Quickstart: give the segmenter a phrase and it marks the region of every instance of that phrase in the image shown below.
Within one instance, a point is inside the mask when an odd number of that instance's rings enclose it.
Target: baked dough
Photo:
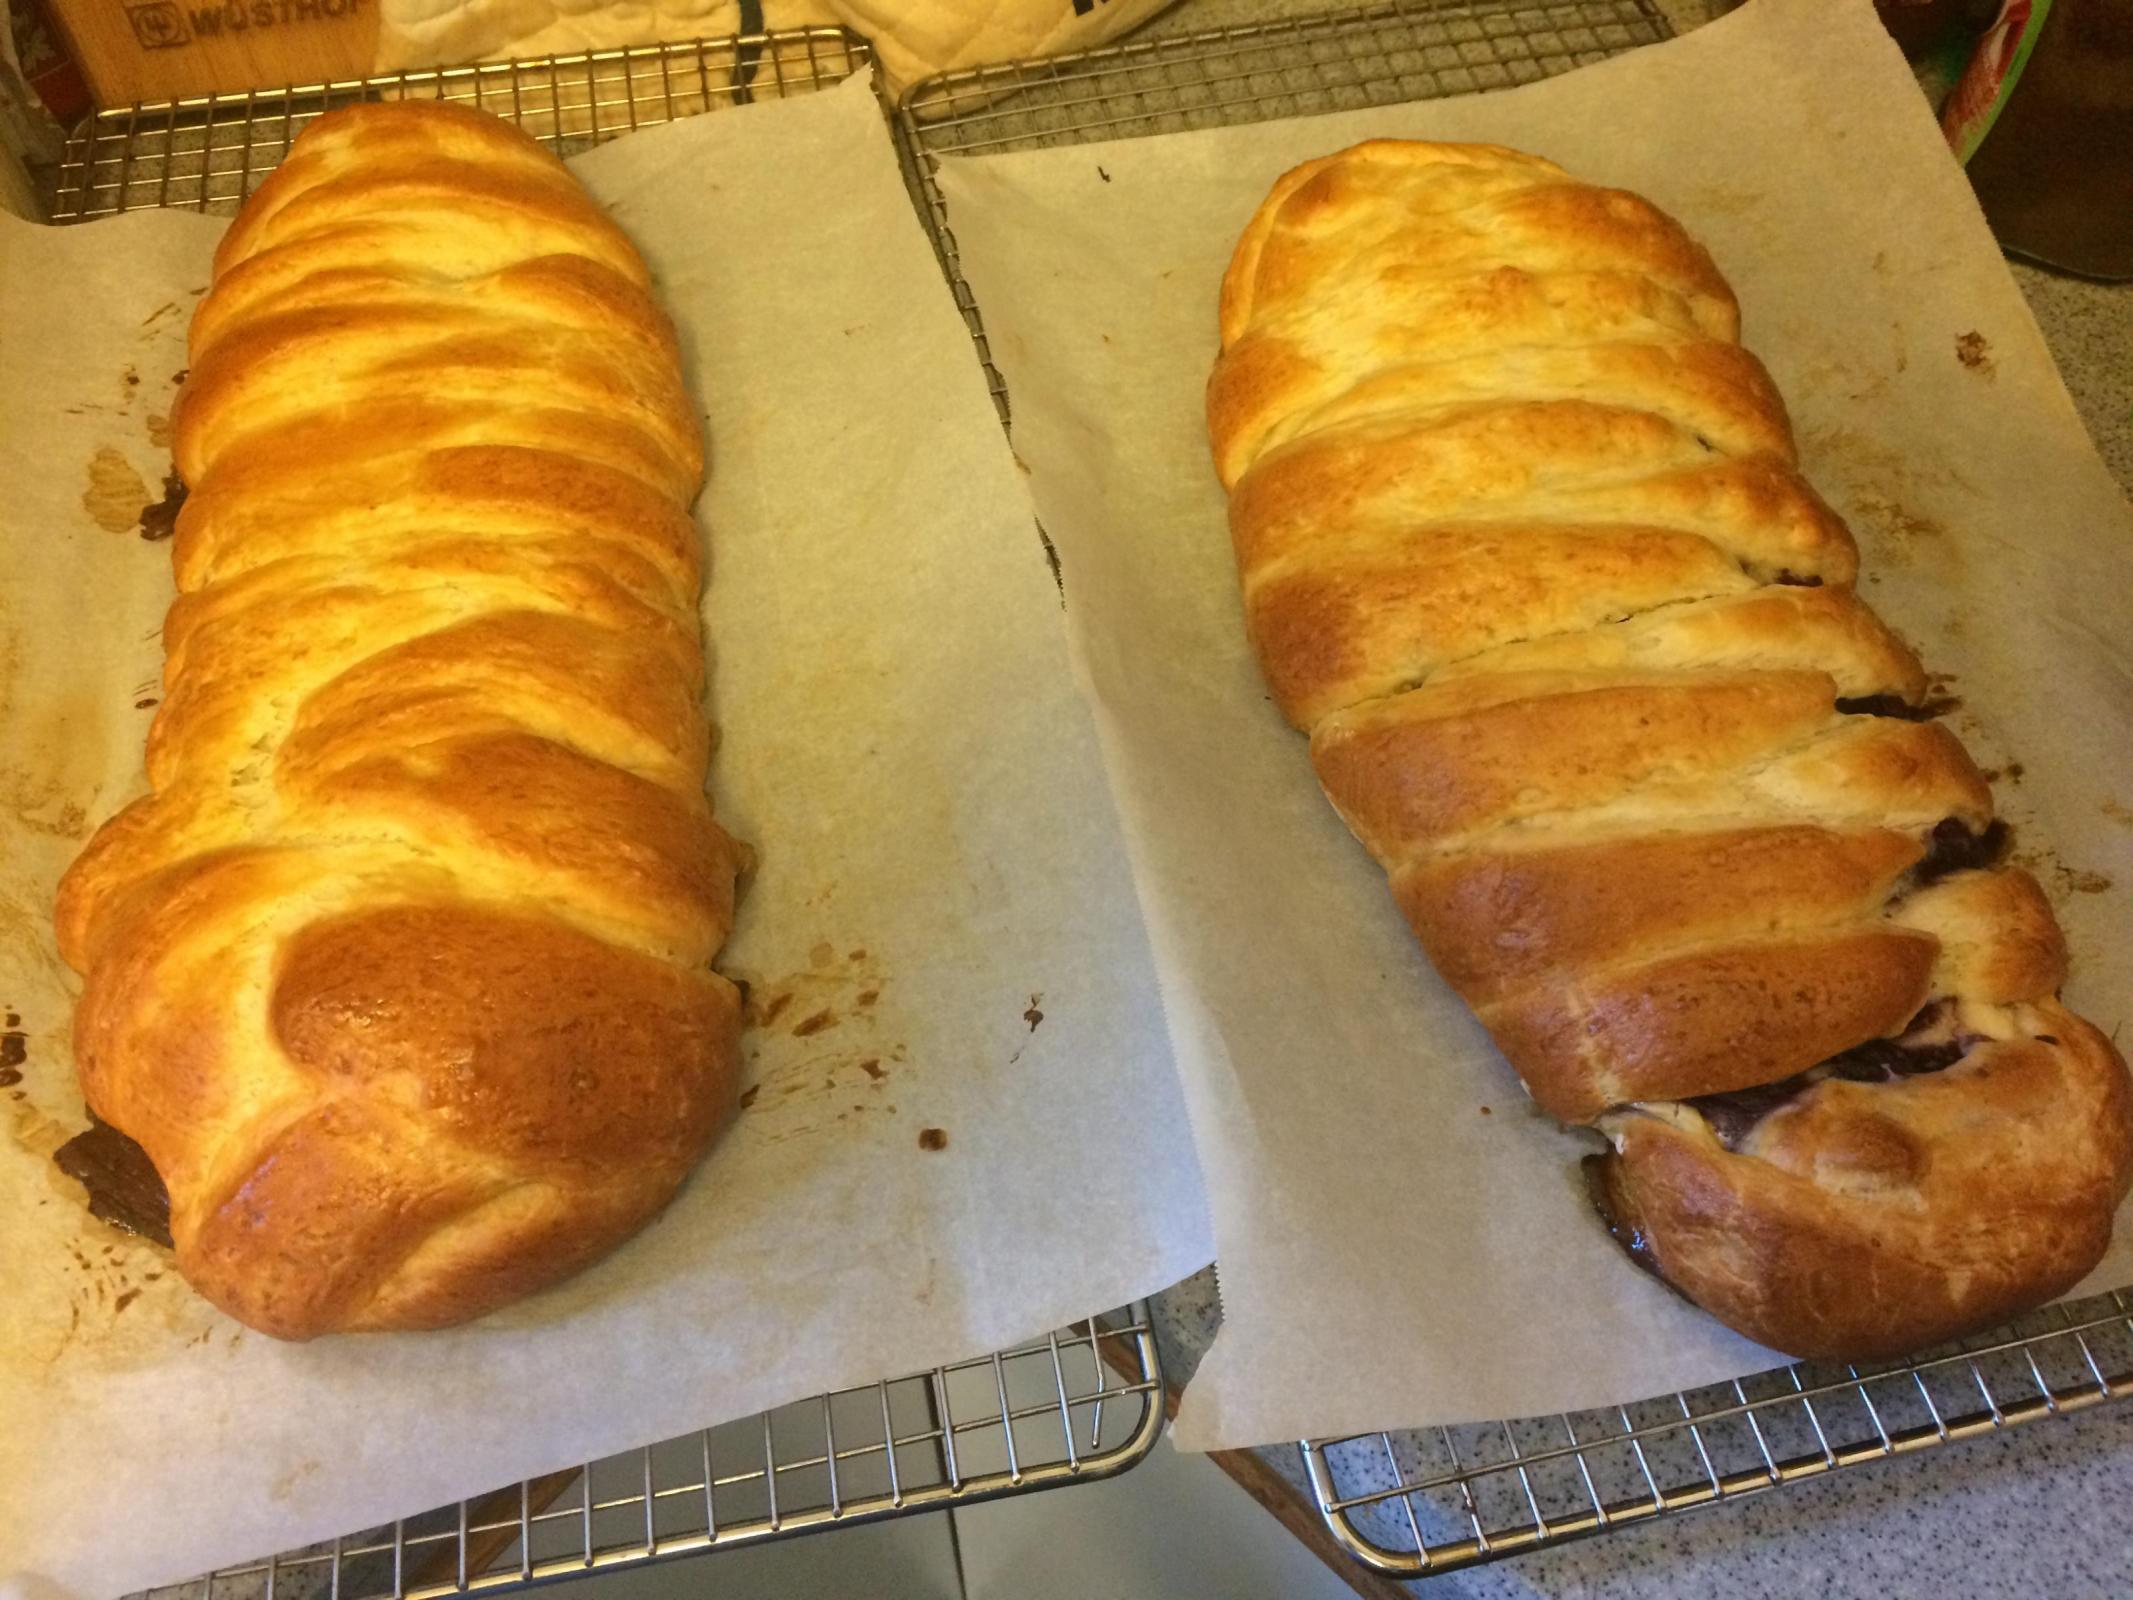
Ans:
[[[1208,415],[1253,645],[1280,710],[1305,733],[1326,795],[1377,860],[1429,957],[1484,1022],[1543,1110],[1609,1135],[1592,1186],[1613,1227],[1646,1265],[1741,1333],[1799,1357],[1887,1357],[1998,1321],[2069,1289],[2100,1257],[2133,1166],[2125,1064],[2098,1031],[2060,1006],[2064,944],[2036,883],[2006,864],[1986,779],[1932,711],[1920,663],[1852,592],[1858,554],[1844,523],[1802,478],[1783,401],[1739,336],[1736,301],[1706,251],[1643,198],[1578,182],[1547,160],[1498,147],[1372,141],[1290,171],[1247,225],[1224,281]]]
[[[456,1324],[556,1281],[610,1250],[666,1204],[732,1109],[737,1075],[738,994],[708,966],[729,929],[739,854],[707,804],[695,499],[704,457],[673,334],[636,250],[555,159],[506,123],[464,107],[409,102],[337,110],[312,123],[227,231],[194,321],[173,444],[189,495],[177,520],[163,696],[147,745],[150,793],[105,824],[62,882],[57,921],[63,955],[86,979],[75,1022],[76,1061],[90,1108],[143,1147],[170,1191],[170,1232],[184,1277],[232,1316],[278,1337]]]

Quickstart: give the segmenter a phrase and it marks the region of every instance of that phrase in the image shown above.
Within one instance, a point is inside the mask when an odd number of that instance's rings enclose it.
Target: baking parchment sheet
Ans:
[[[1071,629],[1127,830],[1214,1214],[1225,1323],[1185,1399],[1176,1439],[1204,1449],[1614,1403],[1777,1364],[1635,1271],[1603,1233],[1577,1178],[1589,1141],[1538,1116],[1478,1026],[1426,966],[1374,868],[1316,791],[1303,744],[1269,705],[1248,653],[1202,416],[1220,276],[1236,237],[1276,176],[1298,162],[1374,135],[1493,141],[1537,150],[1588,178],[1645,192],[1707,243],[1740,294],[1747,336],[1790,400],[1809,476],[1851,519],[1864,549],[1864,590],[1964,702],[1954,724],[1978,754],[2068,927],[2077,967],[2068,997],[2110,1033],[2133,992],[2126,891],[2133,888],[2133,518],[2080,427],[2035,326],[1901,59],[1863,0],[1759,0],[1682,39],[1517,91],[1200,133],[943,162],[951,223],[1014,402],[1014,442],[1063,565]],[[2093,1284],[2133,1279],[2133,1218]]]
[[[1058,595],[967,337],[917,223],[867,84],[832,92],[699,118],[604,146],[575,168],[644,249],[679,326],[710,440],[708,637],[721,739],[711,781],[723,821],[761,855],[722,967],[753,984],[747,1108],[669,1212],[611,1259],[562,1288],[460,1332],[277,1344],[212,1313],[170,1274],[160,1253],[92,1222],[49,1154],[81,1121],[66,1032],[74,985],[50,943],[52,886],[90,828],[135,790],[157,682],[169,550],[134,531],[169,462],[163,434],[186,324],[222,223],[167,212],[57,230],[1,221],[0,646],[6,747],[0,753],[0,1000],[28,1054],[0,1099],[0,1578],[99,1597],[345,1532],[807,1394],[977,1354],[1178,1281],[1211,1257],[1206,1213],[1114,811],[1067,659]]]

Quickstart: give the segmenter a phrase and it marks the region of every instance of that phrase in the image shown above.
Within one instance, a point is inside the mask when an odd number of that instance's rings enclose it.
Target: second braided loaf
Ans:
[[[2056,1001],[2066,955],[2051,909],[2029,875],[2003,864],[1990,787],[1954,735],[1931,717],[1920,663],[1852,592],[1858,554],[1845,525],[1801,477],[1786,409],[1761,364],[1739,344],[1735,299],[1705,251],[1644,199],[1579,183],[1549,162],[1503,148],[1373,141],[1284,176],[1244,231],[1222,289],[1222,347],[1207,398],[1251,638],[1279,706],[1306,733],[1324,791],[1379,863],[1432,962],[1480,1016],[1542,1109],[1610,1135],[1593,1190],[1618,1234],[1647,1265],[1743,1333],[1797,1355],[1858,1359],[1901,1351],[1995,1321],[2068,1288],[2100,1257],[2133,1163],[2125,1068],[2107,1040]]]

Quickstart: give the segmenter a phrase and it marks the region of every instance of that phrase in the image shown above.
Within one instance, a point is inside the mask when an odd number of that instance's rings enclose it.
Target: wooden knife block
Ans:
[[[51,8],[98,106],[106,109],[189,96],[367,76],[375,69],[379,0],[51,0]]]

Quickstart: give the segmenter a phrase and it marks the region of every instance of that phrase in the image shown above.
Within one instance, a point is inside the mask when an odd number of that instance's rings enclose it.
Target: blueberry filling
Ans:
[[[1867,1041],[1789,1078],[1770,1084],[1689,1099],[1682,1102],[1699,1113],[1724,1148],[1736,1152],[1761,1122],[1829,1077],[1857,1083],[1889,1083],[1942,1071],[1962,1060],[1985,1036],[1962,1032],[1951,1001],[1934,1002],[1919,1013],[1902,1036]]]
[[[1860,715],[1919,722],[1933,720],[1958,708],[1961,702],[1954,696],[1933,696],[1914,704],[1895,694],[1882,693],[1873,695],[1838,698],[1834,703],[1835,709],[1844,715]]]
[[[90,1129],[63,1144],[54,1155],[55,1165],[86,1188],[91,1214],[122,1229],[167,1246],[171,1246],[169,1198],[162,1180],[141,1145],[92,1115]]]
[[[1958,818],[1947,818],[1937,824],[1930,835],[1927,853],[1912,869],[1912,884],[1921,887],[1957,872],[1986,869],[1996,864],[2005,852],[2009,842],[2009,829],[2003,821],[1993,820],[1982,832],[1974,832]]]
[[[1811,1086],[1805,1073],[1775,1083],[1692,1099],[1686,1102],[1701,1114],[1721,1144],[1729,1151],[1737,1150],[1753,1130],[1772,1113],[1795,1100]]]

